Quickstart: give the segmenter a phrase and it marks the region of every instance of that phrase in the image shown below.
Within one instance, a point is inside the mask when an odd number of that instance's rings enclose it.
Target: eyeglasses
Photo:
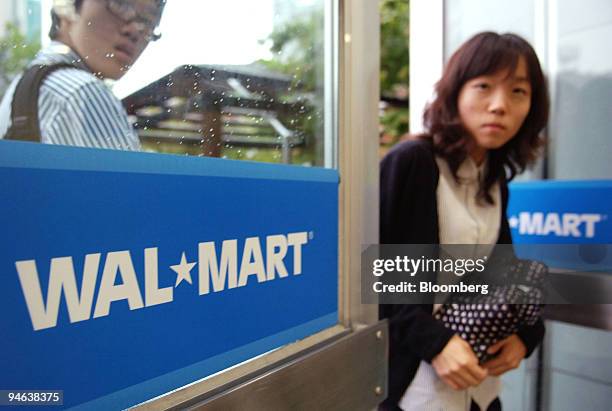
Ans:
[[[135,22],[138,28],[145,36],[148,41],[158,41],[161,37],[161,33],[156,32],[160,16],[155,14],[150,14],[147,16],[138,15],[143,14],[141,10],[138,10],[134,4],[128,0],[105,0],[107,9],[113,15],[125,22]]]

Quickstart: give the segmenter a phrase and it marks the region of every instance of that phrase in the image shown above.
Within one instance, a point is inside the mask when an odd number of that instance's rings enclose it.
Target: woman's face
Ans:
[[[520,57],[515,71],[511,73],[506,69],[493,74],[476,77],[467,81],[460,90],[458,98],[458,110],[461,123],[472,139],[472,154],[476,153],[476,157],[484,156],[485,151],[501,147],[514,137],[522,125],[530,109],[531,103],[531,87],[527,74],[527,68],[524,56]]]

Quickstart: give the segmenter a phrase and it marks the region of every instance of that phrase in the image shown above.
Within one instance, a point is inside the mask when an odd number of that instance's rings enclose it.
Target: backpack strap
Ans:
[[[6,134],[5,139],[27,141],[40,142],[42,138],[38,118],[38,100],[40,87],[44,79],[50,74],[58,69],[67,68],[77,68],[73,65],[68,63],[55,63],[57,64],[45,65],[35,64],[27,69],[17,85],[13,96],[11,118],[11,126]]]

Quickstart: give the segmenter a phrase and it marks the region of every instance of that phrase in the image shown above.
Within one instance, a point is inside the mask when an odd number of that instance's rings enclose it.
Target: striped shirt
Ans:
[[[87,147],[127,150],[140,150],[140,144],[137,134],[129,122],[126,111],[119,100],[102,80],[93,75],[78,55],[67,46],[55,41],[38,53],[30,65],[39,64],[70,63],[80,68],[64,68],[54,71],[44,79],[41,85],[38,102],[40,131],[43,143]],[[11,106],[15,89],[20,76],[10,85],[0,104],[0,138],[4,138],[11,124]]]

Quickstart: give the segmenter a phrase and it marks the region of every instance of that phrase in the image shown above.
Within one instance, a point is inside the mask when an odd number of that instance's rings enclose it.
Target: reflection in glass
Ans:
[[[612,179],[612,170],[610,163],[612,152],[609,135],[612,124],[612,59],[610,58],[608,40],[612,34],[612,3],[601,1],[589,1],[589,7],[569,1],[562,1],[558,3],[555,24],[559,31],[555,35],[555,61],[556,70],[553,77],[555,96],[551,113],[551,126],[552,144],[550,168],[550,177],[563,180],[572,179]],[[575,18],[580,13],[581,19]]]
[[[324,165],[324,138],[324,120],[325,64],[331,64],[325,60],[324,0],[266,0],[254,2],[246,0],[228,0],[223,2],[168,2],[159,27],[154,32],[148,29],[150,40],[159,33],[164,33],[160,40],[150,44],[140,57],[118,81],[111,81],[107,75],[105,81],[121,101],[138,136],[142,150],[159,152],[306,165]],[[54,0],[29,0],[25,2],[0,2],[0,55],[0,95],[4,94],[12,79],[20,74],[42,44],[43,48],[49,44],[47,19]],[[82,4],[104,4],[109,0],[83,0]],[[88,56],[79,56],[86,61],[98,57],[92,49]],[[112,0],[114,16],[121,1]],[[100,29],[92,20],[91,30]]]
[[[323,1],[272,1],[254,2],[234,0],[215,5],[208,3],[188,8],[179,3],[168,3],[160,28],[164,37],[143,55],[142,60],[116,87],[133,121],[145,150],[258,161],[312,165],[323,165],[323,24]]]

